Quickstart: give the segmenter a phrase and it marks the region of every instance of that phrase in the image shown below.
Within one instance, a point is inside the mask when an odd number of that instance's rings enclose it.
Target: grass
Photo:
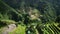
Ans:
[[[8,34],[25,34],[25,30],[26,26],[18,25],[18,27],[16,28],[11,32]]]
[[[2,34],[2,30],[4,29],[0,28],[0,34]]]
[[[7,20],[4,19],[0,20],[2,22],[7,24],[7,25],[11,24],[15,24],[16,22],[12,20]]]

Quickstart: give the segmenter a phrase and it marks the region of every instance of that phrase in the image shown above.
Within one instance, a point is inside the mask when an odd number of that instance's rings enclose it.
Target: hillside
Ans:
[[[33,30],[30,34],[60,34],[60,25],[59,24],[60,24],[60,0],[0,0],[0,28],[2,30],[1,28],[3,28],[4,29],[4,27],[10,27],[8,25],[10,25],[10,24],[15,24],[16,25],[16,29],[13,30],[11,33],[8,34],[22,34],[22,33],[25,34],[26,33],[27,34],[26,32],[26,30],[29,30],[29,28],[31,28],[31,30]],[[21,30],[22,28],[24,31]],[[19,30],[21,33],[18,32]],[[50,25],[50,24],[52,24]],[[18,29],[20,29],[18,30]],[[36,29],[34,30],[34,29]],[[35,27],[35,28],[34,27]],[[25,29],[26,29],[26,30]],[[16,30],[17,30],[17,31]],[[21,30],[21,31],[20,30]],[[36,31],[35,30],[36,30]],[[28,32],[28,31],[27,31]],[[37,32],[37,33],[36,33]]]

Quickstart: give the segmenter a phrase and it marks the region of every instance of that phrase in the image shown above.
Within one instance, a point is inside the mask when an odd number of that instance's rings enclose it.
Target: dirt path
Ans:
[[[7,34],[12,31],[12,30],[16,28],[16,25],[15,24],[12,24],[8,25],[8,27],[4,27],[3,32],[2,34]]]

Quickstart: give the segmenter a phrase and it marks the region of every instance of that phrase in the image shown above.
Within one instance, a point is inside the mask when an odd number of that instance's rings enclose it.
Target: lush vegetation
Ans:
[[[15,24],[16,26],[17,27],[8,33],[9,34],[60,34],[60,0],[0,0],[0,34],[4,33],[4,28],[6,27],[10,28],[9,27],[10,24]]]

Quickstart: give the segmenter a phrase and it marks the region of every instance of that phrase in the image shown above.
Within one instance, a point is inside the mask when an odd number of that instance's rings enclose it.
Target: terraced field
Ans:
[[[40,34],[60,34],[60,27],[59,27],[59,23],[51,23],[51,24],[47,24],[43,26],[43,25],[40,27],[40,31],[39,31],[40,32]],[[39,28],[38,29],[39,30]],[[41,32],[40,31],[41,31]]]

